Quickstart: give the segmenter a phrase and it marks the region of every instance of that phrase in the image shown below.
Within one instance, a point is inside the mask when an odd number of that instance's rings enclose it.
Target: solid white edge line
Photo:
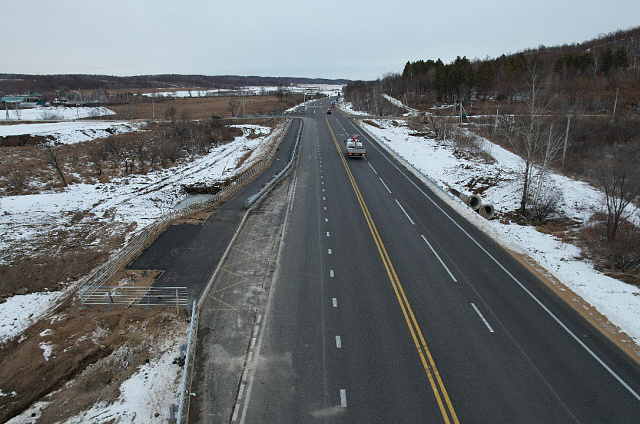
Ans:
[[[481,313],[474,303],[471,303],[472,306],[478,315],[492,334],[494,331],[490,325]]]
[[[450,270],[449,269],[445,264],[441,258],[436,252],[432,246],[427,240],[424,235],[420,235],[424,241],[428,246],[436,257],[447,272],[455,283],[457,280]]]
[[[341,406],[345,408],[347,407],[346,389],[340,389],[340,394]]]
[[[406,216],[408,219],[412,224],[413,225],[415,225],[415,223],[407,213],[403,207],[401,205],[397,199],[395,199],[396,202],[400,208]]]
[[[439,210],[475,244],[495,263],[517,284],[555,321],[591,356],[606,370],[626,389],[640,402],[640,395],[637,393],[583,342],[554,314],[530,291],[477,241],[465,230],[413,181],[401,170],[384,154],[376,147],[374,143],[369,140],[370,144],[394,167],[422,194]],[[359,131],[353,122],[349,121],[357,131]]]
[[[391,192],[391,191],[381,178],[379,178],[381,182],[387,190],[390,194]]]

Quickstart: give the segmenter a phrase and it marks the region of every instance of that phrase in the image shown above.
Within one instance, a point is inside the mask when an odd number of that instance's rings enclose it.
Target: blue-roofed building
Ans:
[[[40,93],[33,93],[33,94],[14,96],[5,96],[0,99],[3,109],[9,108],[10,109],[14,109],[18,108],[22,109],[33,108],[37,106],[45,105],[45,100]]]

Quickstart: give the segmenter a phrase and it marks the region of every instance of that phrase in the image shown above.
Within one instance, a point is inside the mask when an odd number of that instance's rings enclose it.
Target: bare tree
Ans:
[[[522,176],[522,190],[519,211],[521,215],[526,215],[528,203],[532,198],[531,188],[534,181],[538,184],[534,193],[543,193],[542,186],[550,165],[556,158],[561,146],[561,137],[553,131],[553,125],[547,124],[548,119],[541,114],[550,101],[545,92],[545,74],[542,62],[535,57],[527,63],[526,80],[528,92],[522,94],[526,108],[526,113],[519,115],[505,115],[502,119],[502,133],[513,148],[522,158],[524,162],[524,168]]]
[[[54,146],[53,143],[49,143],[46,147],[48,154],[49,164],[53,166],[60,178],[62,182],[64,187],[69,186],[63,172],[62,167],[62,159],[60,155],[60,149]]]
[[[595,181],[604,194],[604,205],[606,216],[607,241],[611,242],[615,240],[620,225],[638,210],[638,205],[633,203],[638,201],[640,194],[640,173],[636,161],[640,154],[640,149],[636,147],[613,146],[602,158],[595,163]]]
[[[230,97],[228,101],[229,111],[231,115],[234,115],[236,112],[240,103],[239,99],[237,97],[233,96],[231,97]]]

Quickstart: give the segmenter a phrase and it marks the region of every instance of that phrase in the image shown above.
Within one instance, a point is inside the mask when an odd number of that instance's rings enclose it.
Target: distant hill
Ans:
[[[295,77],[273,77],[228,75],[218,76],[194,75],[178,75],[174,74],[130,76],[124,77],[101,75],[73,74],[45,75],[11,74],[0,73],[0,93],[44,92],[57,90],[63,88],[75,90],[113,89],[142,88],[184,88],[189,87],[212,88],[232,88],[244,86],[273,86],[297,84],[348,84],[350,80],[340,79],[305,78]]]

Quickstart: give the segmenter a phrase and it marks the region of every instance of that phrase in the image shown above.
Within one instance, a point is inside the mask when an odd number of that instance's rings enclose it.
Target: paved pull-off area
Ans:
[[[247,365],[253,361],[265,309],[264,301],[267,297],[275,268],[275,260],[280,242],[292,177],[286,177],[250,215],[238,235],[200,310],[198,337],[195,358],[195,368],[192,391],[196,395],[191,398],[189,423],[218,423],[229,422],[233,413],[237,414],[236,401],[246,393]]]

